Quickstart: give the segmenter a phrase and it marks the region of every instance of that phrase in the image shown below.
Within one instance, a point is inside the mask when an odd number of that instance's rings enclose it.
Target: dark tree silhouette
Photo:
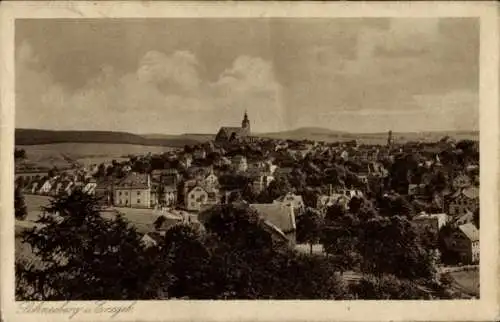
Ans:
[[[15,218],[21,220],[22,220],[26,219],[27,215],[27,207],[20,187],[16,187],[15,192],[14,204],[15,212]]]
[[[305,212],[297,218],[297,239],[306,242],[310,244],[310,253],[312,253],[313,244],[319,242],[323,225],[323,219],[321,214],[316,210],[312,208],[307,208]]]
[[[37,221],[38,227],[25,231],[22,235],[23,242],[29,244],[39,265],[33,266],[19,266],[17,271],[19,283],[28,283],[30,291],[24,293],[24,299],[55,300],[122,300],[166,298],[171,278],[168,270],[170,262],[160,259],[154,248],[146,249],[141,241],[141,237],[134,228],[130,227],[127,221],[120,216],[112,220],[101,217],[97,199],[77,190],[69,196],[61,196],[52,200]]]

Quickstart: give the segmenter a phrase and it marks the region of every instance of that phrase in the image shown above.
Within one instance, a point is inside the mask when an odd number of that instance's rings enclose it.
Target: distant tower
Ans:
[[[247,112],[245,110],[244,117],[242,123],[242,129],[244,129],[247,135],[250,135],[251,131],[250,126],[250,122],[248,118]]]
[[[392,146],[393,142],[392,133],[391,129],[388,133],[387,144],[388,147]]]

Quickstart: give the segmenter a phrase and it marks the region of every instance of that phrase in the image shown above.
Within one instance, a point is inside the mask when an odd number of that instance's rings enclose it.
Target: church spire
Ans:
[[[246,133],[250,133],[250,123],[247,113],[246,109],[245,111],[244,116],[242,123],[242,128],[248,132]]]

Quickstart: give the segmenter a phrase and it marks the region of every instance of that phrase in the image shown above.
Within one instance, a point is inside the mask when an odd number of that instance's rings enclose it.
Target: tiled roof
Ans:
[[[479,189],[476,187],[469,187],[464,189],[463,188],[462,192],[465,196],[471,199],[475,199],[479,198]]]
[[[218,131],[220,132],[224,132],[227,137],[230,138],[233,133],[236,135],[241,136],[242,134],[244,135],[245,133],[241,127],[220,127],[222,128]]]
[[[285,203],[285,204],[289,203],[296,207],[303,205],[304,205],[303,199],[301,195],[289,194],[291,193],[284,195],[275,200],[275,202]]]
[[[131,172],[123,179],[116,184],[115,188],[120,189],[145,189],[149,188],[149,179],[147,174],[142,174],[135,172]]]
[[[458,228],[472,241],[479,241],[479,231],[472,223],[468,223],[466,224],[460,225]]]
[[[318,203],[320,206],[324,206],[336,204],[340,204],[342,202],[346,202],[348,199],[349,198],[342,194],[333,194],[331,195],[323,195],[318,197]]]
[[[275,226],[285,233],[296,230],[295,217],[292,208],[290,207],[278,204],[250,204],[250,206],[258,212],[262,216],[264,220],[268,221]]]

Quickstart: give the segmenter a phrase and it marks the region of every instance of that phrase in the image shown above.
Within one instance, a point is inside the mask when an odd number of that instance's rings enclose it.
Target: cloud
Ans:
[[[178,51],[169,56],[163,53],[156,51],[148,51],[141,60],[137,72],[139,79],[144,82],[149,82],[155,84],[160,84],[165,82],[180,86],[185,90],[196,90],[201,82],[197,69],[198,63],[196,58],[191,52],[185,51]]]
[[[312,115],[302,121],[323,126],[329,126],[340,130],[351,131],[354,126],[365,132],[374,132],[391,130],[401,132],[435,131],[446,130],[460,131],[479,130],[479,99],[478,94],[472,91],[463,91],[459,90],[443,94],[436,94],[414,95],[399,103],[406,108],[394,109],[367,109],[353,110],[339,108],[333,111]]]
[[[116,72],[112,65],[103,65],[99,74],[77,90],[71,91],[56,83],[48,71],[38,68],[38,60],[31,46],[24,42],[17,52],[16,71],[18,76],[17,107],[18,112],[16,122],[24,127],[46,128],[51,129],[68,128],[98,130],[114,130],[144,132],[176,133],[183,132],[214,132],[222,125],[239,125],[244,110],[248,110],[255,129],[259,131],[278,130],[283,129],[283,103],[280,84],[276,81],[272,64],[258,57],[242,56],[236,58],[231,66],[223,71],[213,83],[201,78],[198,70],[202,67],[193,53],[186,51],[178,51],[169,55],[156,51],[149,51],[140,59],[135,71],[123,74]]]

